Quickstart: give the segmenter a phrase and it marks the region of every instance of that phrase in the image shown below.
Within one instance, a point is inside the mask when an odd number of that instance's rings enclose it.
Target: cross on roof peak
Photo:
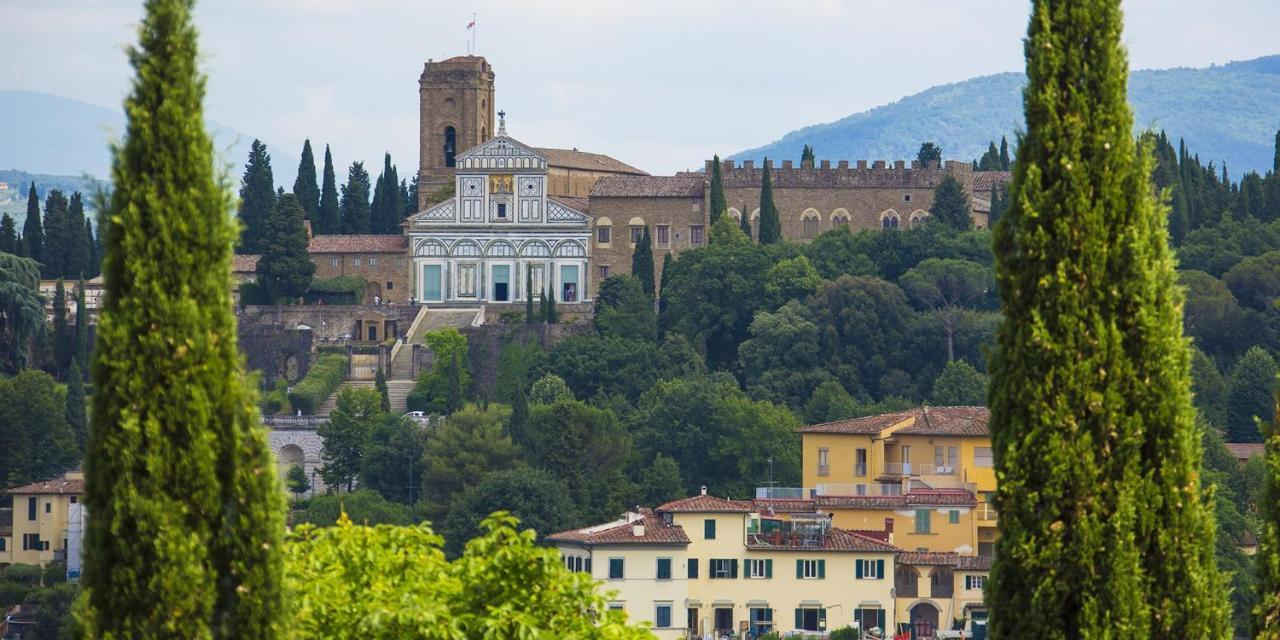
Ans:
[[[506,114],[505,110],[501,110],[496,113],[499,117],[499,128],[498,133],[501,135],[506,135],[505,124],[505,118]]]

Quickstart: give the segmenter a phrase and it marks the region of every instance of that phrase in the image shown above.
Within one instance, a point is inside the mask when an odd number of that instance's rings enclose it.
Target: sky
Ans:
[[[496,72],[496,105],[508,113],[508,133],[527,144],[605,153],[655,174],[700,167],[704,158],[762,145],[802,126],[835,120],[938,85],[1022,68],[1022,45],[1029,5],[1025,0],[794,0],[788,1],[722,0],[203,0],[196,9],[207,86],[206,117],[298,155],[304,137],[319,147],[330,143],[339,168],[356,159],[378,167],[388,150],[404,176],[418,163],[418,78],[425,62],[467,53],[467,24],[476,16],[475,52],[486,57]],[[117,109],[129,88],[131,72],[124,54],[141,16],[140,0],[0,0],[0,88],[47,92]],[[1280,2],[1273,0],[1133,0],[1125,3],[1127,42],[1132,68],[1199,67],[1279,53]]]

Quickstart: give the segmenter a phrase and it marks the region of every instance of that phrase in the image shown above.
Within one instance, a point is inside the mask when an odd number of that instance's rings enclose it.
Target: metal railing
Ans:
[[[909,462],[884,462],[881,475],[898,476],[910,476],[913,472],[913,464]]]
[[[829,465],[818,465],[817,470],[817,476],[829,476],[830,469]]]
[[[296,416],[290,415],[263,415],[262,420],[264,425],[276,429],[313,429],[320,424],[328,422],[327,418],[319,418],[313,415]]]
[[[998,520],[998,512],[993,506],[988,503],[980,503],[977,508],[977,517],[980,522],[992,522]]]
[[[783,499],[796,500],[810,498],[810,492],[802,487],[757,487],[755,497],[760,500],[775,499],[779,500]]]

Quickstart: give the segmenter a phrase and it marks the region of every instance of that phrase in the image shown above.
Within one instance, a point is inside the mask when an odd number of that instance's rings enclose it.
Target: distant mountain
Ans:
[[[121,140],[124,130],[123,112],[51,94],[11,90],[3,90],[0,96],[0,169],[14,169],[32,173],[71,176],[87,175],[102,180],[109,180],[111,160],[107,142]],[[233,181],[239,181],[254,136],[238,132],[214,122],[208,122],[220,164],[231,167]],[[297,149],[283,150],[267,141],[276,184],[287,189],[292,186],[298,165]]]
[[[1026,80],[1023,73],[1003,73],[935,87],[886,105],[832,122],[804,127],[766,145],[728,156],[734,160],[753,159],[799,160],[804,144],[813,145],[818,159],[913,159],[923,141],[933,141],[941,146],[945,158],[971,160],[983,155],[989,142],[1007,135],[1013,145],[1013,133],[1023,127],[1021,92]],[[1280,55],[1200,69],[1183,68],[1132,72],[1129,85],[1130,101],[1134,108],[1136,129],[1164,129],[1175,142],[1183,137],[1193,153],[1220,166],[1225,159],[1230,175],[1236,178],[1249,169],[1264,172],[1272,168],[1275,135],[1280,126]]]

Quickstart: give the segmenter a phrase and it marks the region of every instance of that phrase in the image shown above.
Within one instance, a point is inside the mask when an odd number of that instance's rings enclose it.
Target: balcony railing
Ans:
[[[938,465],[917,465],[916,474],[923,476],[951,476],[958,475],[959,470],[958,465]]]
[[[820,483],[814,487],[814,496],[886,496],[899,495],[903,493],[901,485],[884,485],[876,483]]]
[[[787,499],[794,500],[807,499],[811,497],[810,491],[802,487],[757,487],[755,497],[760,500],[773,499],[778,500]]]
[[[993,506],[988,503],[980,503],[977,508],[977,515],[979,522],[993,522],[997,520],[998,516],[997,510]]]
[[[855,463],[854,468],[854,475],[861,477],[867,475],[867,467],[866,463]]]
[[[829,476],[829,472],[830,470],[829,465],[818,465],[817,470],[817,476]]]
[[[881,475],[888,476],[910,476],[913,472],[913,464],[909,462],[885,462],[883,465],[883,470]]]

